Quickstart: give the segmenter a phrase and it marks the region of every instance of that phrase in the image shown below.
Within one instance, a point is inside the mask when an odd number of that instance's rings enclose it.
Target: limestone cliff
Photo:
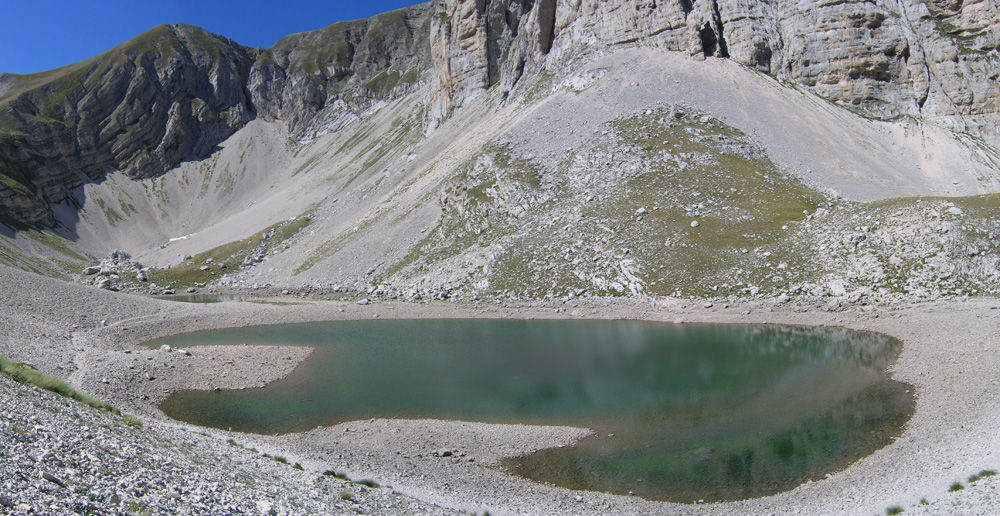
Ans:
[[[430,67],[429,30],[432,4],[422,4],[386,13],[367,19],[337,23],[320,30],[290,35],[282,39],[262,54],[252,67],[248,85],[257,113],[266,119],[283,121],[294,136],[307,138],[337,129],[382,99],[396,97],[411,91]]]
[[[432,24],[431,43],[435,75],[430,115],[440,117],[498,82],[506,91],[514,86],[526,69],[535,70],[542,61],[567,62],[589,52],[600,52],[623,45],[646,45],[689,54],[695,58],[715,57],[728,58],[784,80],[790,80],[836,102],[859,109],[866,115],[887,118],[907,115],[937,118],[959,130],[998,136],[996,115],[1000,109],[1000,91],[995,80],[1000,72],[1000,17],[995,0],[886,0],[864,1],[823,0],[804,2],[785,0],[679,0],[671,2],[644,0],[603,1],[599,0],[438,0],[439,13]]]
[[[252,119],[253,113],[246,87],[250,67],[259,52],[189,25],[162,25],[98,56],[77,64],[44,73],[22,76],[6,75],[0,103],[0,174],[0,216],[31,224],[51,225],[54,221],[49,204],[65,201],[69,191],[86,181],[98,179],[108,169],[122,170],[134,178],[155,177],[185,159],[205,157],[216,145]]]
[[[185,160],[205,158],[219,144],[255,117],[284,122],[294,137],[309,138],[338,128],[384,99],[397,97],[413,89],[430,67],[429,29],[430,3],[357,21],[338,23],[321,30],[290,35],[267,50],[244,47],[228,39],[189,25],[160,26],[92,59],[52,71],[30,75],[0,74],[0,217],[8,221],[49,226],[56,222],[50,205],[67,199],[69,191],[112,170],[120,170],[135,178],[155,177]]]
[[[267,50],[248,48],[190,25],[160,26],[95,58],[53,71],[30,75],[0,74],[0,217],[22,223],[52,225],[55,221],[50,205],[66,200],[68,191],[111,170],[122,170],[134,178],[155,177],[184,160],[205,158],[217,145],[255,117],[282,122],[294,138],[304,140],[333,131],[429,81],[425,115],[429,130],[489,89],[497,88],[504,99],[543,73],[557,74],[584,60],[626,46],[648,46],[681,53],[694,59],[727,58],[780,80],[794,83],[867,116],[887,119],[905,117],[932,119],[995,144],[1000,142],[1000,52],[1000,17],[995,0],[614,0],[435,0],[364,20],[338,23],[317,31],[289,35]]]

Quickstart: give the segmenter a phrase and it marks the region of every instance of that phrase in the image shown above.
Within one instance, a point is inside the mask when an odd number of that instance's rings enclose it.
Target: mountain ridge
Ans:
[[[1000,191],[1000,156],[992,130],[997,120],[989,92],[946,104],[954,88],[976,90],[989,74],[956,75],[949,84],[928,85],[923,107],[915,99],[907,66],[939,50],[964,67],[997,67],[996,50],[959,52],[985,48],[997,32],[959,19],[970,7],[954,4],[950,15],[933,15],[924,3],[907,4],[924,25],[945,19],[967,24],[960,39],[920,40],[902,11],[892,14],[885,3],[752,4],[744,8],[729,3],[557,2],[447,0],[285,37],[269,50],[256,49],[245,83],[229,82],[252,120],[215,145],[207,159],[189,158],[168,171],[136,180],[123,170],[107,169],[95,180],[81,178],[62,203],[40,202],[16,209],[56,207],[54,234],[72,241],[77,252],[103,254],[120,247],[154,267],[194,268],[182,283],[161,275],[155,287],[121,282],[121,288],[157,292],[165,285],[223,284],[241,289],[268,283],[296,288],[329,287],[442,295],[540,297],[573,295],[776,294],[793,291],[895,295],[903,286],[919,292],[992,291],[996,286],[990,245],[975,235],[994,231],[987,219],[970,222],[967,236],[940,238],[947,255],[962,262],[963,286],[949,283],[930,245],[892,250],[893,235],[869,249],[855,246],[831,256],[829,239],[866,239],[828,221],[865,217],[890,227],[896,223],[864,203],[916,196],[971,196]],[[291,219],[309,221],[308,230],[277,243],[245,244]],[[200,271],[185,258],[210,252],[226,248],[227,272]],[[810,71],[814,86],[793,81],[785,65],[793,57]],[[936,214],[954,208],[988,214],[975,200],[952,206],[935,200]],[[24,184],[3,181],[17,200],[31,197]],[[921,228],[920,211],[904,202],[900,212]],[[803,211],[836,214],[805,225]],[[9,251],[5,262],[25,264],[24,251]],[[23,242],[35,235],[43,246],[53,242],[28,231],[13,236]],[[959,105],[973,106],[968,116],[953,111]],[[929,234],[957,226],[933,225]],[[853,42],[847,51],[832,43]]]

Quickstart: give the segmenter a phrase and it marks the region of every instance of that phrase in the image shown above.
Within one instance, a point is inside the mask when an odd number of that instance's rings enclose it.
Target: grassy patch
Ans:
[[[142,423],[139,419],[129,416],[124,416],[120,421],[130,427],[136,428],[140,428],[144,425]]]
[[[380,488],[379,484],[373,480],[369,479],[363,479],[358,481],[354,482],[355,484],[364,486],[370,488]]]
[[[23,195],[29,195],[30,193],[24,185],[10,177],[0,172],[0,184],[12,190],[16,193]]]
[[[949,488],[948,491],[951,492],[956,492],[964,489],[964,487],[962,483],[958,482],[954,482]]]
[[[63,381],[43,374],[21,363],[14,362],[4,357],[0,357],[0,373],[1,373],[20,383],[29,384],[44,389],[85,404],[95,408],[106,410],[119,415],[119,411],[110,405],[102,402],[87,394],[77,391]]]
[[[782,263],[787,270],[808,269],[808,259],[790,246],[791,236],[785,227],[826,201],[823,196],[782,172],[742,132],[687,109],[660,109],[616,119],[602,136],[596,136],[562,164],[548,201],[531,210],[516,224],[534,229],[518,233],[514,243],[498,254],[488,279],[493,291],[512,291],[523,297],[559,296],[584,289],[603,294],[618,295],[638,291],[655,295],[700,296],[736,293],[752,284],[764,292],[788,283],[783,275],[776,281],[772,266]]]
[[[386,97],[397,85],[415,83],[419,78],[419,71],[415,69],[411,69],[404,72],[390,69],[381,72],[371,79],[364,83],[364,87],[379,97]]]
[[[969,477],[968,480],[969,483],[974,483],[981,479],[996,476],[997,472],[993,470],[984,470]]]
[[[113,227],[115,226],[117,222],[124,220],[124,217],[119,213],[112,207],[107,204],[103,199],[97,197],[96,201],[99,206],[104,214],[109,224]]]
[[[63,255],[79,262],[83,262],[88,261],[88,258],[76,252],[69,247],[69,242],[65,239],[50,230],[41,231],[31,228],[22,232],[22,234],[38,242]]]
[[[501,238],[511,235],[516,229],[516,214],[512,211],[514,198],[537,200],[541,184],[542,168],[530,159],[514,155],[505,147],[490,143],[483,147],[482,151],[461,166],[454,178],[444,185],[443,213],[438,226],[425,237],[405,256],[376,277],[372,283],[379,283],[412,266],[424,271],[433,264],[451,258],[478,246],[484,247]]]
[[[239,270],[246,256],[259,245],[263,245],[265,255],[279,244],[292,237],[312,221],[307,214],[293,220],[277,223],[245,239],[225,244],[194,256],[191,260],[168,269],[151,269],[147,274],[149,281],[162,286],[171,286],[175,288],[183,288],[192,287],[199,283],[206,283],[225,273]],[[207,271],[200,268],[210,259],[214,260]],[[268,239],[264,239],[265,232],[270,235]]]

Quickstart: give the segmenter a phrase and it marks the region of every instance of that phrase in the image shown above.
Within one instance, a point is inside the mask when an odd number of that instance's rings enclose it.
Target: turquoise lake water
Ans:
[[[218,344],[277,344],[315,347],[315,352],[288,377],[261,389],[216,392],[190,391],[174,394],[160,406],[170,417],[200,425],[267,434],[300,431],[347,421],[374,418],[428,418],[486,422],[571,425],[595,429],[595,435],[572,447],[544,451],[504,462],[510,473],[566,487],[626,494],[630,491],[647,499],[686,502],[742,499],[776,493],[839,469],[890,443],[912,413],[914,402],[908,386],[891,380],[885,371],[899,352],[899,343],[884,336],[838,329],[769,326],[669,324],[623,321],[415,320],[318,323],[214,331],[175,336],[149,343],[177,347]]]

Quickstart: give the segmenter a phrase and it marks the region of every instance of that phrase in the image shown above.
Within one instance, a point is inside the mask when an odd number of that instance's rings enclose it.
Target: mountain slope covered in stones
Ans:
[[[399,297],[571,297],[585,295],[724,296],[815,295],[854,299],[903,295],[934,296],[998,292],[994,191],[1000,191],[998,12],[990,2],[676,3],[441,0],[285,38],[268,49],[251,49],[191,26],[162,26],[86,62],[42,74],[0,77],[0,198],[6,229],[0,233],[0,259],[8,265],[116,288],[154,293],[204,285],[353,291]],[[104,268],[104,283],[78,273],[117,247],[134,256],[128,266]]]

